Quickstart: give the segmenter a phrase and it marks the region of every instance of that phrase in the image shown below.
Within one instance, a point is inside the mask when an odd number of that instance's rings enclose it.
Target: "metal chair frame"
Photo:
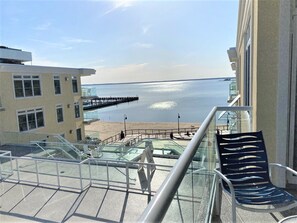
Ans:
[[[262,132],[221,135],[217,135],[217,145],[220,167],[214,170],[221,183],[223,189],[231,196],[232,204],[232,221],[236,223],[236,207],[246,210],[257,212],[264,212],[268,213],[273,212],[277,212],[287,210],[297,206],[297,199],[284,190],[275,186],[271,182],[271,167],[276,167],[284,169],[297,176],[297,171],[283,165],[275,163],[268,164],[266,150]],[[271,202],[266,203],[263,201],[269,201],[270,192],[267,189],[264,194],[260,189],[256,191],[258,187],[267,187],[273,191],[284,193],[284,198],[289,200],[284,204],[279,201],[273,203],[273,198],[271,195]],[[249,194],[248,189],[242,190],[239,188],[244,186],[256,189]],[[246,172],[248,176],[240,176],[245,174],[245,169],[251,168],[250,172]],[[262,201],[264,203],[252,201],[253,199]],[[263,208],[263,205],[268,205],[270,208]],[[274,207],[275,204],[283,206],[280,207]],[[257,153],[262,153],[262,155],[254,155]],[[239,166],[238,173],[235,171]],[[232,163],[227,163],[229,159]],[[256,165],[260,163],[260,168]],[[255,183],[252,183],[253,179],[255,179]],[[237,183],[241,181],[245,184]],[[251,195],[251,199],[247,196]],[[230,140],[231,143],[226,142]],[[263,176],[263,179],[259,179]],[[243,202],[240,202],[241,198]]]

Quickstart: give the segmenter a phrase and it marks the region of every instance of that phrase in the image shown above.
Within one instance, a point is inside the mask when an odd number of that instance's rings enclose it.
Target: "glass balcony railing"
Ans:
[[[96,88],[94,87],[89,87],[83,86],[82,89],[82,96],[84,97],[93,96],[97,95]]]
[[[156,140],[146,139],[125,151],[123,146],[117,147],[111,145],[100,148],[100,158],[90,158],[80,161],[65,161],[61,160],[15,156],[10,152],[0,151],[0,179],[7,179],[18,182],[32,183],[42,186],[53,186],[65,189],[74,189],[81,192],[92,185],[99,186],[121,188],[148,195],[149,204],[138,218],[138,222],[210,222],[214,206],[214,202],[216,187],[216,179],[213,171],[217,164],[215,134],[219,132],[221,134],[252,131],[251,126],[252,119],[251,114],[251,107],[215,107],[209,114],[185,149],[169,140]],[[4,143],[22,143],[26,144],[40,141],[45,148],[50,147],[47,151],[56,147],[62,143],[56,135],[34,134],[20,134],[5,132],[0,132],[0,140]],[[179,159],[167,159],[165,163],[159,162],[163,159],[153,158],[152,154],[166,155],[168,151],[175,151],[180,155]],[[82,151],[86,149],[85,145],[75,144],[77,150]],[[71,151],[69,146],[64,150]],[[130,157],[138,157],[137,161]],[[97,145],[91,145],[93,150]],[[149,144],[155,149],[152,151]],[[110,154],[118,158],[115,159]]]
[[[216,185],[214,173],[213,171],[217,163],[215,145],[215,134],[218,132],[225,134],[231,132],[240,132],[251,131],[251,107],[215,107],[209,114],[173,168],[139,219],[140,222],[211,222],[211,215],[214,203],[214,193]]]

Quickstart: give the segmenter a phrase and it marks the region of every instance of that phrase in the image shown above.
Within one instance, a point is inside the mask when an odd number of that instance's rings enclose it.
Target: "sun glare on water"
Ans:
[[[153,104],[149,106],[150,109],[161,110],[169,110],[177,106],[177,103],[173,101],[166,101],[162,102],[158,102]]]

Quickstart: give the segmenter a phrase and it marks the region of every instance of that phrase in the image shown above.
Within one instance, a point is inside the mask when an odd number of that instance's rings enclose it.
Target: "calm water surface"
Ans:
[[[95,110],[89,112],[85,112],[85,117],[99,118],[100,120],[107,121],[115,121],[122,122],[125,114],[127,117],[127,121],[136,122],[176,122],[177,120],[178,112],[180,115],[180,122],[201,123],[214,106],[223,106],[227,105],[228,89],[230,82],[223,79],[209,79],[207,80],[175,81],[169,82],[138,83],[132,84],[115,84],[93,85],[87,85],[82,87],[94,88],[94,93],[101,97],[117,96],[121,97],[130,96],[139,96],[139,101],[127,103]]]

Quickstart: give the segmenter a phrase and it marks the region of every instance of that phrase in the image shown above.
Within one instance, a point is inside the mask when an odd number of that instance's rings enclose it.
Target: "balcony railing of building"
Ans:
[[[31,153],[38,152],[38,150],[44,151],[50,158],[50,154],[48,154],[49,145],[53,147],[54,143],[56,145],[55,147],[62,151],[62,150],[68,154],[72,155],[67,157],[70,158],[78,160],[82,160],[83,158],[83,152],[77,148],[71,143],[58,134],[49,134],[39,133],[21,132],[23,133],[15,132],[0,132],[0,146],[5,145],[20,145],[28,147],[26,148],[32,150]]]
[[[237,84],[236,80],[233,80],[229,85],[229,95],[228,102],[230,102],[238,95]]]
[[[135,135],[142,139],[147,138],[160,138],[158,139],[165,138],[169,139],[171,134],[180,133],[194,133],[197,131],[198,127],[193,126],[189,128],[169,129],[127,129],[126,131],[126,135]],[[105,139],[102,142],[101,140],[101,144],[108,144],[120,141],[120,133]]]
[[[216,166],[217,161],[215,147],[215,135],[220,125],[228,125],[228,130],[222,131],[235,132],[243,132],[251,130],[251,107],[214,107],[202,124],[189,144],[167,177],[158,190],[156,194],[140,217],[138,222],[165,222],[175,218],[177,222],[210,222],[214,203],[216,182],[213,170]],[[221,112],[225,111],[224,115],[218,121],[218,117]],[[183,201],[180,197],[188,197],[187,201]]]
[[[154,196],[138,220],[144,222],[176,221],[179,222],[210,222],[212,212],[214,203],[214,193],[216,185],[215,179],[213,171],[216,165],[215,140],[215,134],[218,130],[222,132],[242,132],[251,130],[251,107],[216,107],[210,113],[200,127],[191,141],[174,166],[157,164],[149,161],[146,163],[140,161],[136,162],[119,160],[87,159],[80,162],[75,162],[11,156],[11,152],[0,152],[0,175],[2,179],[39,185],[82,191],[91,185],[122,188],[125,190],[132,190]],[[4,140],[13,142],[12,138],[17,136],[11,133],[7,133],[1,137]],[[41,138],[45,137],[48,141],[53,136],[44,135],[40,135]],[[30,140],[38,140],[35,135],[30,136]],[[18,139],[19,142],[23,140],[20,135]],[[220,128],[227,125],[229,128]],[[218,118],[224,110],[224,114]],[[146,160],[151,160],[147,156]]]
[[[163,181],[172,168],[172,165],[165,165],[154,163],[150,163],[126,161],[105,160],[89,158],[80,162],[76,162],[53,160],[24,157],[18,157],[12,156],[10,151],[0,151],[0,180],[4,180],[10,182],[22,183],[40,186],[81,192],[92,185],[95,186],[109,188],[114,188],[126,191],[132,191],[136,193],[146,194],[150,196],[155,194],[159,187],[161,181]]]

